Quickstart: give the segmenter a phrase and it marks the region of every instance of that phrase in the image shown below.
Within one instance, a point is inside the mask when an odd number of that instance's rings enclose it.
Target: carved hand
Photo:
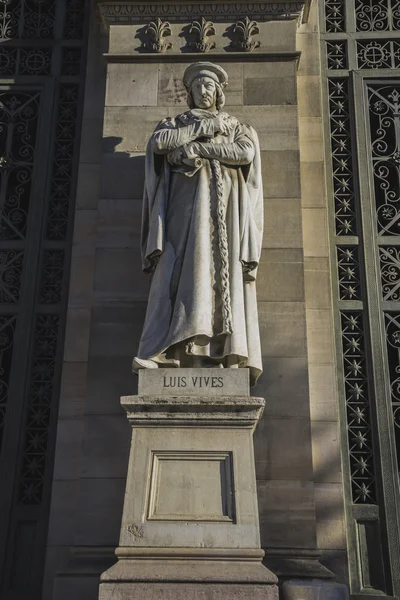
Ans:
[[[229,133],[229,126],[221,115],[216,116],[213,121],[214,127],[214,133],[220,133],[226,135],[230,134]]]
[[[167,157],[168,161],[171,165],[180,165],[182,164],[182,160],[186,155],[185,151],[182,146],[181,146],[168,153]]]

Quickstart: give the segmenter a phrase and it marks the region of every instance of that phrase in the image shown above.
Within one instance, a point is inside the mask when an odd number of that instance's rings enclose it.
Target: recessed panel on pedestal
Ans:
[[[201,521],[234,522],[234,498],[232,468],[232,452],[192,452],[178,451],[176,452],[154,452],[152,458],[147,514],[147,520],[156,521]]]

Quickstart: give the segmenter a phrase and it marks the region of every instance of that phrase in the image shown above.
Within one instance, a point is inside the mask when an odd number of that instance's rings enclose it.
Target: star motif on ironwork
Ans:
[[[351,316],[346,316],[346,326],[347,326],[352,330],[358,328],[358,318],[353,315],[349,315]]]
[[[353,337],[349,339],[347,344],[346,345],[351,351],[355,352],[359,350],[360,350],[360,343],[358,339]]]
[[[369,488],[364,484],[366,483],[362,483],[360,487],[361,496],[363,501],[365,502],[371,495]]]
[[[340,231],[345,233],[346,234],[347,234],[352,231],[352,223],[348,220],[345,220],[341,221],[341,226]]]
[[[362,473],[360,474],[364,474],[366,470],[367,470],[369,466],[366,460],[362,457],[355,459],[355,461],[358,467],[358,470]]]
[[[344,256],[347,262],[353,261],[354,251],[348,248],[344,250],[343,249],[342,253]]]
[[[364,410],[357,406],[356,408],[352,410],[353,415],[359,425],[364,419]]]
[[[361,431],[357,431],[357,433],[355,434],[353,434],[353,441],[361,450],[367,443],[367,438]]]
[[[362,386],[357,383],[355,383],[352,387],[350,391],[350,395],[353,401],[354,400],[360,400],[361,397],[363,397],[363,390]]]
[[[354,359],[351,363],[351,370],[354,375],[355,376],[356,376],[362,372],[362,367],[361,363],[360,363],[355,360]]]
[[[344,294],[347,298],[352,299],[356,297],[357,295],[357,288],[349,285],[345,287],[345,291]]]
[[[347,277],[347,279],[354,279],[355,277],[355,269],[350,267],[347,267],[343,269],[344,272]]]

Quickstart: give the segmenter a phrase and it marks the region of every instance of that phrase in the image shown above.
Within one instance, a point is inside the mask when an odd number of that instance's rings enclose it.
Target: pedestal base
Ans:
[[[139,396],[123,397],[121,401],[132,427],[132,441],[119,545],[116,551],[118,562],[101,575],[100,600],[278,600],[277,577],[262,564],[264,553],[260,547],[258,512],[252,434],[263,410],[265,400],[248,396],[248,374],[246,370],[212,369],[170,370],[147,372],[139,381]]]
[[[263,554],[262,550],[246,551],[228,551],[220,549],[165,549],[162,553],[151,548],[136,551],[136,549],[118,548],[116,552],[119,562],[103,574],[101,580],[99,600],[187,600],[188,598],[196,600],[251,600],[278,600],[277,577],[261,564]]]
[[[203,583],[198,584],[180,583],[181,584],[166,583],[161,586],[153,583],[138,583],[134,584],[122,583],[116,584],[101,584],[99,600],[150,600],[269,600],[278,600],[278,593],[276,585],[267,587],[255,585],[227,584]]]

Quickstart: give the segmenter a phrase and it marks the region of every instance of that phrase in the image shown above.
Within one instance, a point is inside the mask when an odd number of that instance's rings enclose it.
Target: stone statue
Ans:
[[[174,118],[166,117],[156,128],[147,146],[142,223],[142,248],[143,270],[151,274],[152,278],[146,316],[137,356],[133,361],[133,369],[165,367],[249,367],[252,386],[262,372],[262,365],[256,296],[256,276],[262,245],[263,217],[263,197],[258,137],[254,129],[222,111],[225,101],[223,90],[228,83],[228,75],[222,67],[208,62],[199,62],[189,66],[184,73],[184,84],[188,93],[188,103],[190,110]]]

